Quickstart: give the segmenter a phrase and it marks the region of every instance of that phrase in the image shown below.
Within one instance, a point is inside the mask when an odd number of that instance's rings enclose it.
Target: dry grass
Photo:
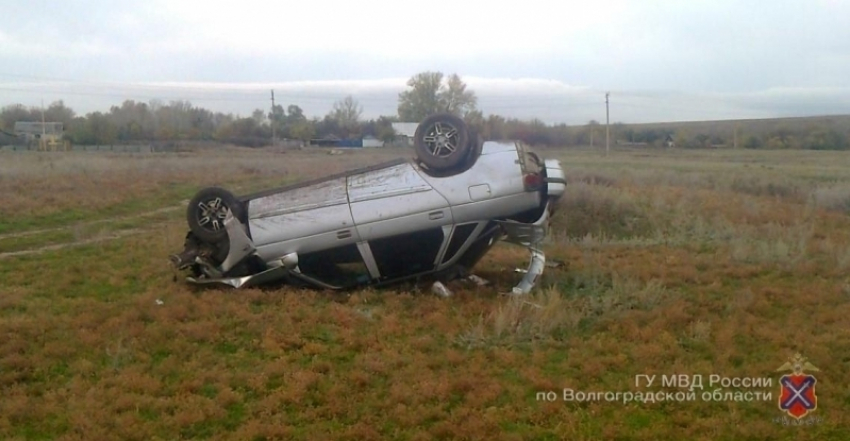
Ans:
[[[180,211],[155,216],[144,232],[114,240],[0,260],[0,391],[0,439],[410,439],[727,439],[847,439],[850,407],[850,287],[850,220],[839,203],[842,188],[850,188],[850,175],[841,152],[614,152],[607,158],[590,151],[549,151],[563,159],[572,180],[554,221],[547,256],[567,262],[566,269],[548,269],[532,296],[512,297],[500,294],[519,279],[512,269],[528,259],[520,247],[500,246],[483,259],[476,273],[494,283],[489,287],[449,286],[457,294],[446,300],[409,287],[338,294],[281,287],[243,290],[196,290],[179,281],[165,257],[180,248],[185,229]],[[0,187],[23,190],[23,195],[2,194],[4,208],[13,200],[30,208],[9,215],[0,245],[18,250],[75,240],[60,231],[76,232],[80,239],[133,227],[132,221],[90,222],[118,216],[130,216],[176,204],[197,186],[220,182],[244,188],[361,165],[408,152],[376,152],[332,156],[298,152],[284,155],[250,151],[238,156],[220,153],[163,157],[2,155]],[[771,402],[550,402],[536,399],[539,391],[636,392],[635,375],[693,374],[773,378]],[[818,425],[791,428],[777,423],[778,366],[799,350],[818,367]],[[68,229],[24,235],[15,243],[7,234],[61,226]],[[218,172],[226,163],[235,163],[240,173],[224,177]],[[39,168],[50,161],[62,173]],[[106,195],[96,191],[108,182],[112,186]],[[649,390],[676,392],[655,384]]]

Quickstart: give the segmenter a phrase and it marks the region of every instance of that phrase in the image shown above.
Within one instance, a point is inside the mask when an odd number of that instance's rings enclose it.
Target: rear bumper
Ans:
[[[559,160],[551,159],[546,159],[544,162],[546,172],[547,194],[551,197],[558,198],[564,193],[566,185],[566,178],[563,169]]]

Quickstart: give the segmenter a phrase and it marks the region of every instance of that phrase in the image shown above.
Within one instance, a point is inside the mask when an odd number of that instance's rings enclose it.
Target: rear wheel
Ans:
[[[462,166],[469,157],[469,153],[471,149],[470,134],[466,124],[462,119],[452,114],[435,114],[427,118],[420,123],[414,135],[414,145],[418,159],[430,169],[437,171],[448,171]]]
[[[209,187],[201,190],[192,198],[187,209],[187,221],[191,231],[199,239],[205,242],[212,243],[223,241],[227,238],[227,234],[224,223],[228,211],[232,212],[233,216],[238,219],[242,214],[242,206],[233,194],[226,190],[216,187]]]

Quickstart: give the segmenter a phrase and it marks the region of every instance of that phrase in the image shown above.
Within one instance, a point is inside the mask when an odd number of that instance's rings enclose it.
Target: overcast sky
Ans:
[[[631,0],[418,1],[398,0],[203,1],[155,0],[118,2],[113,0],[0,0],[0,104],[38,105],[60,99],[80,113],[106,109],[129,98],[138,101],[183,99],[210,109],[247,115],[255,108],[269,108],[269,89],[273,88],[279,105],[298,104],[312,117],[327,113],[333,102],[351,93],[363,105],[365,118],[395,113],[398,95],[411,75],[428,69],[459,74],[477,94],[482,112],[572,124],[605,119],[605,91],[611,91],[611,122],[642,122],[850,114],[850,0]]]

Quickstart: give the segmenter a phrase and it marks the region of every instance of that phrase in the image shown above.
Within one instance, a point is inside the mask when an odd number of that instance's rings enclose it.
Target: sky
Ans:
[[[398,96],[411,76],[424,70],[459,74],[478,97],[479,109],[488,114],[577,125],[606,119],[605,94],[609,93],[610,122],[630,123],[850,114],[850,0],[569,0],[479,1],[339,0],[279,1],[149,0],[136,2],[107,0],[0,0],[0,104],[46,105],[60,99],[80,114],[105,110],[124,101],[187,100],[199,107],[247,116],[256,108],[269,109],[272,88],[278,105],[298,104],[308,116],[324,116],[336,101],[350,94],[362,104],[365,118],[396,114]]]

